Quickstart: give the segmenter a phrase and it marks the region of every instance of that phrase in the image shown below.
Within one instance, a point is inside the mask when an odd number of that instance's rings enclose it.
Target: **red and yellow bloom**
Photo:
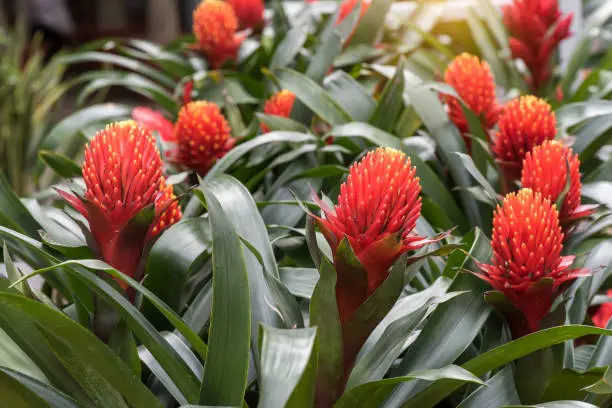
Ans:
[[[545,141],[554,139],[556,135],[556,119],[551,107],[547,102],[534,96],[528,95],[510,101],[503,109],[498,122],[499,129],[493,142],[492,149],[494,155],[503,172],[506,191],[512,190],[512,184],[520,178],[522,162],[528,152]]]
[[[175,140],[177,144],[177,150],[173,156],[172,160],[181,165],[196,171],[199,175],[204,176],[217,160],[226,154],[235,144],[235,139],[231,137],[231,130],[227,121],[216,104],[204,101],[193,101],[183,106],[180,111],[175,126]]]
[[[289,117],[295,100],[295,94],[289,90],[283,89],[270,97],[264,104],[263,113],[268,115],[284,117],[286,118]],[[270,131],[268,127],[261,123],[261,129],[264,133]]]
[[[588,275],[589,271],[585,269],[570,269],[575,256],[561,256],[563,235],[560,225],[556,206],[540,193],[524,188],[517,192],[508,194],[494,212],[492,241],[493,257],[490,264],[477,264],[482,272],[475,274],[489,283],[496,291],[501,292],[513,308],[506,305],[500,309],[505,315],[515,338],[540,330],[541,321],[549,311],[555,298],[564,288],[564,284],[580,276]],[[489,300],[494,300],[494,306],[499,304],[499,299],[489,293]]]
[[[526,156],[523,162],[521,181],[523,187],[530,188],[541,193],[552,202],[556,202],[567,185],[568,173],[567,165],[569,164],[569,189],[565,194],[559,214],[561,224],[566,225],[572,221],[589,215],[593,213],[595,207],[588,205],[581,205],[581,195],[580,162],[577,155],[568,147],[556,140],[552,140],[535,147]]]
[[[445,82],[455,89],[458,95],[473,112],[480,118],[483,129],[486,131],[494,127],[498,119],[500,109],[496,100],[494,79],[487,61],[480,61],[478,57],[464,53],[455,58],[446,69],[444,77]],[[458,98],[446,94],[444,98],[449,110],[449,117],[462,133],[469,133],[469,126]],[[466,142],[469,146],[469,139],[465,138]]]
[[[82,171],[86,187],[84,199],[64,192],[59,193],[88,220],[91,234],[97,245],[101,258],[115,268],[128,275],[137,279],[141,278],[138,266],[146,246],[165,228],[179,221],[182,215],[171,185],[166,185],[162,172],[163,166],[155,140],[149,129],[131,120],[110,125],[98,132],[87,146]],[[141,217],[135,222],[135,216],[148,208],[151,210],[150,216]]]
[[[235,60],[237,52],[245,37],[244,35],[238,34],[236,32],[238,28],[238,20],[233,8],[229,3],[221,0],[203,0],[193,12],[193,31],[199,44],[199,47],[214,68],[219,68],[228,60]]]

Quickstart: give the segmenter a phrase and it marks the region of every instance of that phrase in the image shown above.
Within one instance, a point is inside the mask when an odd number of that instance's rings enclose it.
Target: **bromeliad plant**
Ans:
[[[294,16],[287,16],[281,3],[274,3],[272,20],[261,20],[262,2],[205,0],[194,12],[194,35],[164,47],[137,40],[105,40],[61,57],[64,63],[104,63],[113,69],[94,69],[76,78],[82,109],[58,122],[41,141],[48,150],[41,155],[58,184],[20,200],[3,182],[0,191],[0,233],[7,278],[0,283],[0,386],[4,403],[14,406],[89,407],[356,407],[609,406],[610,396],[609,301],[606,292],[612,259],[608,192],[612,167],[605,146],[609,122],[605,88],[591,95],[593,84],[606,78],[606,62],[582,83],[573,69],[583,55],[579,52],[563,73],[552,58],[567,21],[552,2],[516,1],[498,15],[487,1],[482,1],[482,20],[468,10],[468,25],[483,55],[458,54],[436,41],[433,33],[422,33],[430,49],[392,43],[384,26],[391,2],[344,1],[333,14],[321,13],[317,3],[308,3]],[[146,98],[135,106],[88,100],[109,86],[122,86]],[[73,161],[52,149],[84,144],[84,159]],[[522,37],[514,21],[537,21],[538,36]],[[518,41],[542,60],[514,52]],[[41,288],[33,283],[34,274],[45,282]]]

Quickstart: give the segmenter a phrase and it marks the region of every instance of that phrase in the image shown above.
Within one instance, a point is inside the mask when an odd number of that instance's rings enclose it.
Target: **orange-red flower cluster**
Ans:
[[[494,79],[489,66],[485,61],[481,62],[478,57],[464,53],[455,58],[448,66],[445,72],[444,79],[447,84],[454,88],[458,95],[473,112],[480,118],[483,129],[487,131],[494,127],[498,119],[500,109],[496,100]],[[444,99],[448,106],[450,118],[462,133],[467,133],[470,129],[459,100],[453,96],[445,95]],[[469,139],[465,138],[466,142],[469,146]]]
[[[237,32],[238,26],[238,19],[231,5],[227,2],[220,0],[203,0],[193,12],[193,31],[199,43],[199,47],[214,68],[220,68],[227,60],[236,60],[237,52],[245,37]]]
[[[182,106],[175,127],[175,138],[178,148],[177,153],[173,155],[173,160],[181,165],[194,170],[203,177],[216,161],[227,153],[233,146],[236,140],[231,137],[231,130],[227,121],[216,104],[205,101],[194,101]]]
[[[59,193],[88,220],[92,237],[97,243],[101,258],[115,268],[128,275],[139,279],[138,266],[146,245],[165,228],[177,222],[181,217],[181,212],[174,195],[172,186],[166,184],[162,171],[163,165],[154,137],[149,129],[131,120],[110,125],[98,132],[87,146],[82,172],[86,187],[85,197],[81,198],[64,192]],[[152,216],[140,217],[136,222],[134,216],[149,208]]]
[[[556,135],[556,119],[551,107],[547,102],[534,96],[528,95],[509,101],[503,109],[498,122],[499,130],[496,134],[492,146],[493,153],[503,172],[506,192],[512,190],[512,184],[520,178],[523,159],[534,147],[541,144],[545,141],[554,139]]]
[[[263,113],[270,115],[284,117],[289,117],[295,100],[295,94],[288,90],[283,89],[270,97],[264,104]],[[263,124],[261,124],[261,128],[264,133],[269,132],[269,128]]]
[[[503,7],[503,20],[511,35],[509,43],[513,58],[522,58],[531,75],[529,81],[534,91],[539,90],[550,79],[552,72],[551,59],[556,48],[561,41],[570,36],[570,27],[573,14],[562,15],[558,8],[558,0],[514,0],[512,4]]]
[[[555,298],[564,288],[563,284],[581,276],[589,275],[589,271],[585,269],[570,269],[575,256],[561,256],[563,236],[556,207],[540,193],[524,188],[517,192],[508,194],[494,213],[492,243],[493,253],[492,264],[478,264],[482,272],[476,274],[503,295],[521,313],[512,313],[508,311],[508,306],[504,306],[506,317],[515,338],[539,330],[541,321],[549,311]]]
[[[569,166],[569,189],[565,194],[559,215],[562,225],[566,225],[572,221],[592,214],[594,207],[589,205],[581,205],[581,195],[580,162],[577,155],[573,153],[571,149],[556,140],[546,141],[541,145],[534,147],[532,151],[528,152],[523,162],[521,181],[523,187],[530,188],[541,193],[552,202],[556,202],[560,195],[566,187],[568,179],[568,164]]]
[[[239,23],[239,28],[244,29],[248,28],[255,29],[261,29],[264,22],[264,5],[262,0],[226,0],[233,8]]]

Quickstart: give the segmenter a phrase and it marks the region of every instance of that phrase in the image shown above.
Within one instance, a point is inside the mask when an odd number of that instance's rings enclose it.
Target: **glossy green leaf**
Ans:
[[[43,372],[35,363],[14,340],[5,331],[0,328],[0,366],[10,369],[37,380],[43,383],[49,384],[49,381]]]
[[[445,379],[452,379],[462,384],[466,382],[472,382],[478,384],[483,384],[482,380],[460,367],[452,365],[436,369],[416,371],[401,377],[394,377],[360,385],[346,392],[338,402],[334,406],[334,408],[345,408],[357,406],[364,407],[379,407],[397,384],[411,381],[417,379],[428,381],[437,381]]]
[[[368,122],[372,125],[384,131],[390,132],[394,129],[398,116],[403,106],[403,95],[405,83],[403,71],[404,71],[404,61],[400,60],[399,65],[397,66],[395,74],[391,80],[387,81],[375,111]]]
[[[258,120],[267,127],[271,131],[291,131],[303,133],[308,133],[308,128],[301,123],[292,119],[279,116],[268,115],[260,113],[256,113]]]
[[[290,29],[276,49],[269,65],[271,69],[286,67],[291,63],[299,52],[307,38],[307,26],[297,26]]]
[[[512,368],[508,366],[506,366],[463,400],[456,408],[469,408],[498,407],[506,405],[520,404],[520,400],[516,390]]]
[[[314,396],[314,364],[312,364],[316,359],[316,338],[317,328],[291,329],[279,329],[262,326],[261,367],[260,385],[261,389],[259,403],[260,407],[281,408],[288,406],[295,407],[311,407]],[[306,388],[298,398],[292,398],[293,404],[289,405],[288,402],[301,380],[307,382]],[[306,372],[310,363],[310,372]]]
[[[37,302],[18,296],[0,292],[0,303],[4,307],[23,312],[41,325],[48,334],[70,340],[70,350],[73,356],[79,356],[81,361],[87,361],[89,369],[97,371],[110,384],[125,397],[126,401],[135,407],[161,407],[160,403],[150,392],[117,357],[112,350],[102,343],[90,332],[67,317]]]
[[[80,177],[82,174],[81,167],[72,160],[67,157],[52,151],[41,150],[39,153],[39,157],[58,175],[63,178]]]
[[[490,64],[496,83],[501,85],[505,85],[507,81],[504,67],[498,56],[497,48],[490,39],[488,34],[480,19],[479,15],[474,8],[470,7],[467,11],[467,23],[472,34],[473,38],[477,45],[484,60],[485,60]]]
[[[340,387],[343,375],[342,336],[336,299],[336,272],[328,259],[324,257],[319,268],[320,278],[314,290],[310,304],[310,325],[318,328],[318,341],[319,347],[317,365],[316,392],[316,404],[322,404],[329,405],[339,397]]]
[[[330,96],[356,121],[360,121],[365,122],[370,118],[376,107],[376,103],[372,97],[363,87],[360,83],[344,71],[339,70],[334,72],[326,78],[324,85]]]
[[[559,129],[565,130],[584,121],[599,116],[612,114],[612,102],[603,100],[588,100],[590,101],[572,103],[564,105],[560,108],[556,110],[555,114],[557,119]]]
[[[0,370],[4,374],[8,375],[32,392],[36,394],[52,408],[79,408],[83,405],[78,405],[76,401],[60,391],[21,373],[2,367]]]
[[[8,227],[18,232],[24,233],[31,237],[37,237],[38,231],[41,227],[27,210],[14,192],[4,175],[0,171],[0,225]]]
[[[519,358],[544,348],[587,335],[612,335],[612,331],[589,326],[575,325],[566,325],[552,328],[533,333],[505,344],[487,352],[481,354],[461,366],[476,375],[483,375],[487,372],[493,370]],[[451,381],[442,381],[429,387],[401,407],[417,407],[434,405],[458,388],[461,384]]]
[[[487,194],[491,200],[495,201],[497,194],[495,190],[486,178],[476,167],[472,159],[469,155],[462,153],[457,152],[456,154],[460,159],[463,164],[472,177],[477,181]]]
[[[373,0],[365,14],[360,20],[350,41],[350,45],[365,44],[373,45],[384,25],[386,16],[391,6],[392,2],[391,0]]]
[[[572,149],[579,154],[579,159],[583,162],[593,157],[599,149],[607,143],[608,143],[611,137],[609,131],[612,126],[612,120],[609,114],[596,117],[589,121],[576,132],[575,138],[576,138],[575,142],[572,146]]]
[[[212,191],[214,187],[205,185],[203,191],[209,212],[213,241],[213,301],[208,343],[209,351],[206,358],[200,394],[200,402],[205,404],[238,406],[242,404],[245,392],[249,360],[251,315],[249,287],[249,283],[243,250],[237,233],[218,199]]]
[[[319,277],[318,271],[313,268],[292,268],[286,267],[284,268],[279,268],[279,273],[280,279],[283,283],[293,295],[308,299],[312,298],[311,297]]]
[[[536,405],[516,405],[501,407],[504,408],[597,408],[597,406],[585,402],[579,401],[555,401],[553,402],[547,402],[539,403]]]
[[[308,77],[295,71],[284,68],[280,68],[273,71],[276,78],[283,88],[287,89],[294,93],[299,100],[317,115],[326,121],[333,125],[350,122],[352,119],[348,113],[322,88],[314,81]]]
[[[32,391],[2,370],[0,370],[0,395],[2,395],[2,404],[7,407],[30,408],[46,408],[51,407],[47,403]]]

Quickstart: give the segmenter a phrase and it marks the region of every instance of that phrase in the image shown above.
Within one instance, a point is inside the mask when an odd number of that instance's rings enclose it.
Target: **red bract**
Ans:
[[[523,162],[521,181],[523,187],[530,188],[541,193],[552,202],[556,202],[560,195],[565,189],[567,182],[567,164],[569,164],[570,178],[570,188],[565,195],[559,214],[561,224],[564,225],[576,219],[591,215],[594,211],[594,207],[589,205],[581,205],[580,162],[577,155],[573,153],[571,149],[556,140],[551,141],[545,141],[542,145],[534,147],[532,151],[528,152]]]
[[[479,118],[485,131],[491,129],[497,122],[499,115],[499,107],[496,100],[494,79],[488,64],[480,61],[478,57],[464,53],[455,58],[446,69],[444,77],[445,82],[455,89],[458,95]],[[462,133],[469,133],[469,126],[460,102],[454,97],[445,94],[444,99],[448,106],[450,118]],[[468,146],[470,140],[466,138]]]
[[[412,233],[421,210],[420,186],[418,177],[415,177],[416,168],[412,167],[410,159],[401,152],[390,148],[380,148],[370,152],[359,162],[351,166],[347,180],[341,186],[337,204],[334,211],[317,198],[316,199],[326,218],[316,218],[318,224],[332,250],[338,275],[336,290],[341,323],[347,322],[358,307],[377,289],[387,276],[390,266],[405,252],[417,249],[432,241]],[[340,243],[345,237],[367,273],[368,278],[367,286],[358,293],[345,286],[348,282],[343,280],[341,263],[337,256]]]
[[[498,291],[516,308],[517,312],[510,311],[506,306],[503,311],[515,338],[537,331],[544,316],[548,313],[555,298],[564,288],[564,284],[580,276],[588,275],[589,271],[585,269],[570,269],[575,256],[561,256],[563,235],[559,222],[556,206],[541,194],[530,189],[522,189],[518,192],[508,194],[494,212],[492,242],[493,253],[492,264],[477,264],[483,273],[475,273]]]
[[[193,31],[199,43],[199,47],[214,68],[219,68],[228,60],[235,60],[239,47],[246,36],[236,33],[238,26],[238,20],[232,7],[229,3],[219,0],[203,0],[193,12]]]
[[[174,126],[172,122],[167,119],[159,112],[147,107],[135,107],[132,111],[132,119],[148,128],[152,131],[158,132],[162,140],[167,141],[172,141],[174,138]]]
[[[262,0],[226,0],[233,8],[239,22],[240,28],[243,29],[249,28],[256,29],[262,28],[264,21],[264,5]]]
[[[180,111],[175,126],[175,136],[178,147],[178,151],[173,154],[172,160],[183,166],[196,171],[199,175],[204,176],[217,160],[226,154],[235,144],[235,140],[231,136],[231,129],[225,118],[216,104],[204,101],[193,101],[183,106]]]
[[[595,326],[602,328],[606,328],[607,324],[609,320],[612,316],[612,302],[607,302],[600,305],[592,316],[592,320]],[[608,290],[606,294],[608,297],[612,297],[612,290]]]
[[[295,100],[295,94],[288,90],[285,89],[278,92],[273,95],[266,101],[264,105],[263,112],[268,115],[278,116],[283,117],[289,117]],[[261,123],[261,129],[264,133],[271,131],[268,127]]]
[[[86,187],[85,197],[82,199],[64,192],[59,193],[88,220],[92,236],[97,244],[101,258],[115,268],[139,280],[138,266],[146,245],[165,228],[177,222],[181,217],[181,212],[175,199],[172,186],[165,184],[165,179],[162,174],[162,162],[154,138],[149,129],[131,120],[110,125],[98,132],[87,146],[82,172]],[[139,214],[148,209],[152,212],[148,215],[135,218]]]
[[[522,162],[528,152],[545,141],[554,139],[556,135],[556,119],[551,107],[547,102],[534,96],[528,95],[510,101],[503,109],[498,122],[499,129],[493,142],[492,149],[495,157],[503,172],[506,191],[510,191],[514,182],[520,178]]]
[[[551,58],[556,48],[561,41],[571,35],[569,30],[573,16],[571,13],[564,16],[558,9],[558,0],[516,0],[511,4],[503,7],[503,20],[511,35],[509,43],[513,57],[522,59],[532,75],[528,78],[534,92],[541,88],[550,79],[552,72]]]

